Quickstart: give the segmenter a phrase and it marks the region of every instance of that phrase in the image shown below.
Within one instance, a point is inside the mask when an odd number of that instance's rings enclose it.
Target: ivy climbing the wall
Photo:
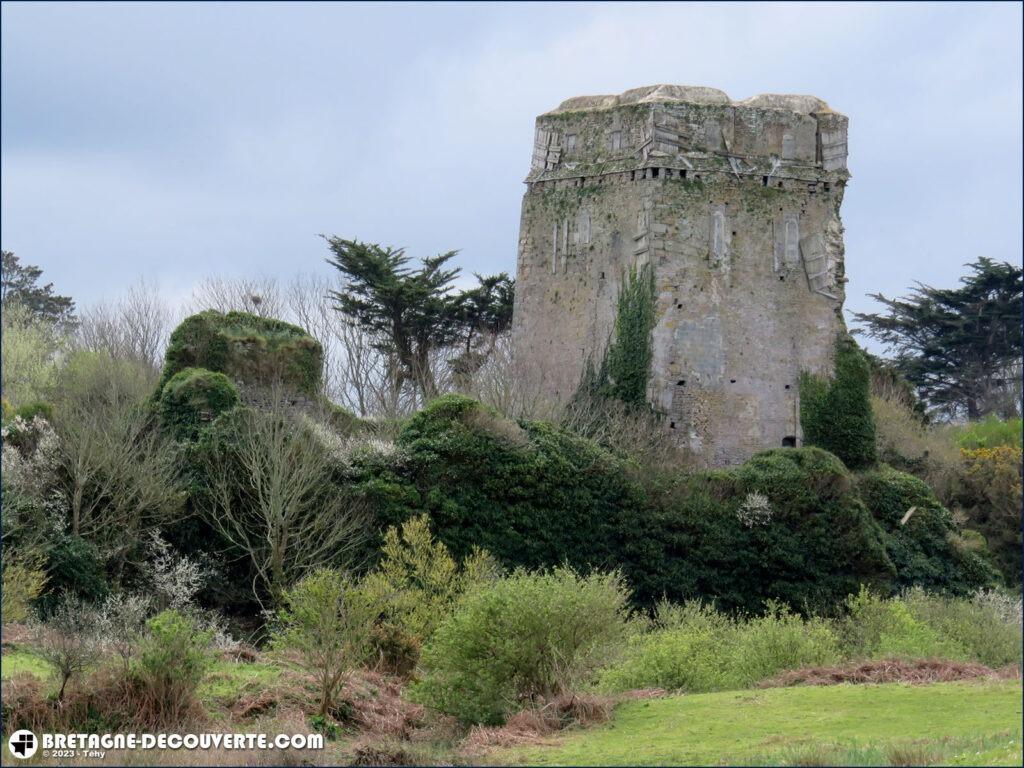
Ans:
[[[800,416],[805,444],[821,447],[836,455],[851,469],[858,469],[872,465],[876,459],[875,427],[870,400],[871,369],[867,358],[852,338],[844,333],[837,337],[835,352],[835,376],[831,379],[825,379],[806,373],[800,377]]]
[[[581,393],[616,399],[632,406],[647,407],[647,387],[653,354],[652,333],[656,321],[655,308],[655,279],[650,263],[639,268],[633,267],[627,273],[618,297],[617,311],[613,336],[605,351],[600,367],[596,370],[589,364],[581,386]]]

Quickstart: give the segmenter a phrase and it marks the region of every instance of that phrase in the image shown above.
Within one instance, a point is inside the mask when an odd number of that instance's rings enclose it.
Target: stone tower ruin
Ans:
[[[734,465],[762,449],[802,444],[798,385],[801,372],[831,376],[836,335],[843,330],[844,252],[840,207],[847,179],[847,118],[812,96],[762,95],[734,103],[723,91],[703,87],[660,85],[630,90],[620,95],[575,97],[537,118],[534,152],[521,214],[514,322],[514,346],[522,370],[537,372],[548,395],[563,402],[577,390],[586,365],[601,355],[613,333],[619,291],[630,270],[649,264],[654,273],[656,322],[647,400],[665,416],[665,429],[709,466]]]

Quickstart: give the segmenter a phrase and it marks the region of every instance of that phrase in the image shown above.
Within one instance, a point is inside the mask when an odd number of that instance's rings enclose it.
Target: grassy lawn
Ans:
[[[20,649],[11,651],[0,656],[0,678],[7,679],[19,673],[28,672],[43,680],[52,676],[56,672],[49,663],[36,655]]]
[[[896,684],[788,688],[689,695],[621,704],[610,724],[565,735],[556,745],[514,749],[490,755],[489,760],[506,763],[562,765],[609,765],[820,764],[883,765],[904,760],[906,765],[922,762],[973,765],[1021,765],[1022,691],[1020,681],[989,683],[947,683],[919,686]]]

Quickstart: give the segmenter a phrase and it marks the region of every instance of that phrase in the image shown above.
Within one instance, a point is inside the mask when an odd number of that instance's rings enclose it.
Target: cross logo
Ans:
[[[25,759],[30,758],[36,753],[38,746],[38,741],[35,735],[31,731],[25,730],[20,730],[11,734],[8,744],[11,754],[20,759]]]

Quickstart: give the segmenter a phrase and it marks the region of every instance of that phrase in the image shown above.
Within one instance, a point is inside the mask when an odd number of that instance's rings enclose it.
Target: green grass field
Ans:
[[[1022,689],[1020,681],[947,683],[917,686],[900,684],[781,688],[686,695],[622,703],[606,725],[578,729],[548,739],[541,745],[490,752],[475,759],[498,764],[567,765],[1022,765]],[[280,670],[270,665],[217,662],[200,687],[200,695],[215,721],[227,714],[222,708],[243,692],[251,692],[280,682]],[[47,664],[33,655],[18,649],[2,656],[0,675],[6,678],[23,671],[57,683]]]
[[[514,749],[489,755],[490,762],[550,765],[604,765],[829,764],[868,765],[908,764],[1021,765],[1022,690],[1020,682],[948,683],[919,686],[899,684],[788,688],[689,695],[621,704],[609,724],[564,735],[554,745]]]

